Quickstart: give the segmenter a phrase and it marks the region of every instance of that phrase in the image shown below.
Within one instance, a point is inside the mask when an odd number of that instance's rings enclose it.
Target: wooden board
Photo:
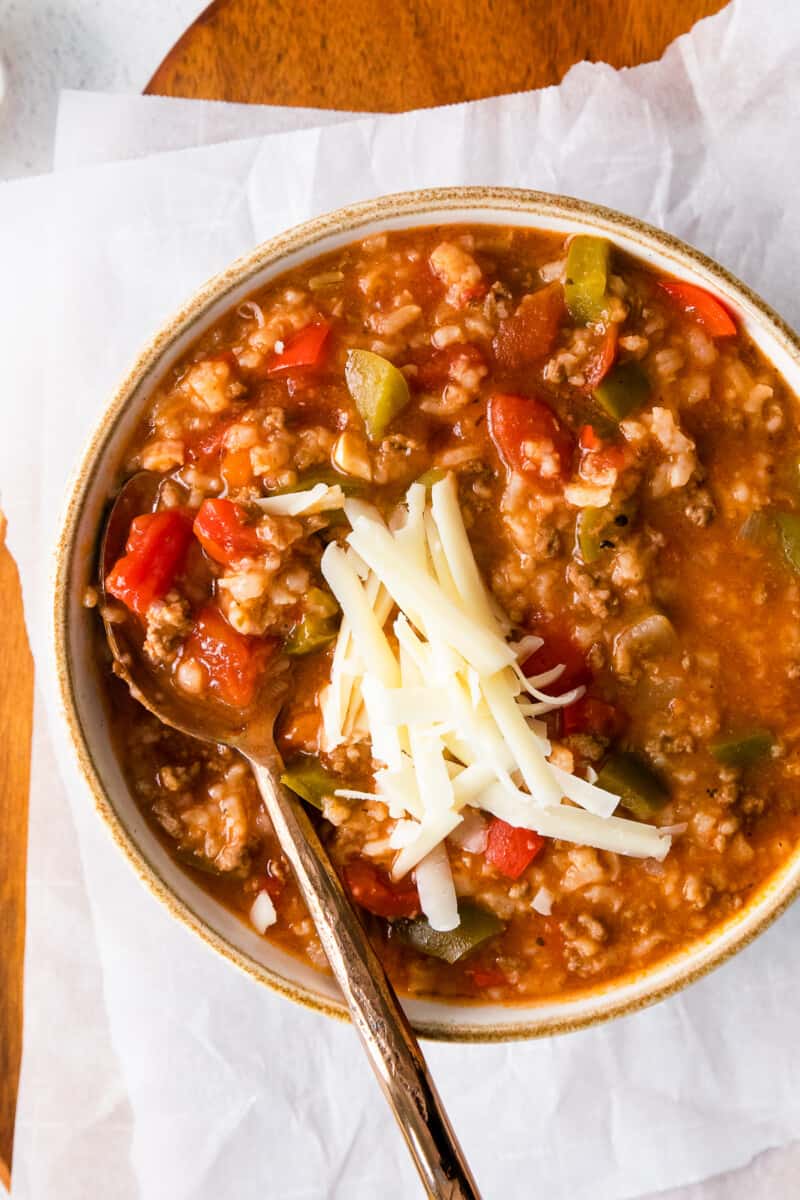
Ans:
[[[214,0],[156,69],[146,92],[171,96],[369,111],[397,111],[557,84],[572,64],[586,59],[623,67],[658,58],[671,40],[723,6],[723,0],[474,0],[291,0]],[[0,625],[0,835],[0,1182],[9,1178],[21,1044],[25,865],[33,668],[24,627],[18,576],[7,550],[0,551],[0,586],[4,600],[4,620]]]
[[[29,773],[33,690],[33,666],[25,630],[18,573],[8,550],[2,546],[4,532],[0,528],[0,593],[3,597],[3,620],[0,624],[0,670],[2,677],[0,688],[0,1183],[9,1184],[22,1039],[22,986],[25,922],[25,894]]]
[[[495,0],[270,0],[215,0],[170,52],[148,83],[147,93],[198,98],[372,111],[398,111],[556,84],[574,63],[586,59],[621,67],[658,58],[668,43],[699,19],[724,7],[721,0]]]

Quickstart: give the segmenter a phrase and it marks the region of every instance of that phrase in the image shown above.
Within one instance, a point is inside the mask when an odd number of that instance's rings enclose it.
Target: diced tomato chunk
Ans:
[[[703,289],[692,284],[680,281],[662,280],[659,285],[677,304],[685,312],[693,317],[709,334],[711,338],[733,336],[738,332],[735,322],[722,303],[711,294]]]
[[[469,976],[477,988],[481,988],[498,987],[506,985],[508,981],[504,973],[498,969],[478,966],[466,968],[465,974]]]
[[[490,434],[503,463],[512,470],[535,479],[544,487],[553,488],[569,477],[574,449],[573,435],[563,426],[547,403],[538,397],[507,394],[495,394],[490,398],[488,406],[488,421]]]
[[[501,321],[493,343],[493,349],[499,365],[510,370],[531,366],[550,354],[566,312],[562,285],[558,282],[552,282],[539,290],[524,297],[513,316]]]
[[[541,851],[545,843],[545,839],[533,831],[515,827],[495,817],[489,827],[486,858],[500,873],[512,879],[519,878]]]
[[[183,657],[197,660],[207,673],[209,690],[225,703],[235,707],[246,708],[253,702],[260,677],[278,645],[277,639],[263,639],[242,635],[232,628],[218,608],[209,603],[196,617],[192,632],[184,645]]]
[[[528,677],[543,674],[559,665],[564,665],[564,670],[557,680],[546,686],[545,691],[553,695],[561,695],[578,686],[587,684],[592,680],[591,672],[586,661],[585,652],[565,633],[548,626],[539,626],[534,632],[544,639],[544,644],[522,664],[523,673]]]
[[[170,588],[183,566],[191,540],[192,523],[190,515],[181,509],[175,508],[139,515],[132,521],[124,554],[116,563],[106,579],[106,590],[138,615],[143,616],[153,601],[162,598]]]
[[[458,342],[441,349],[426,349],[418,352],[412,359],[417,368],[417,372],[409,376],[409,384],[418,390],[425,391],[435,391],[443,387],[450,379],[453,366],[457,363],[462,363],[466,366],[480,367],[485,365],[484,357],[478,347],[471,343],[462,343]]]
[[[595,390],[614,364],[617,356],[618,336],[618,327],[617,323],[611,323],[604,336],[597,353],[590,361],[584,372],[584,382],[580,389],[584,392],[591,392]]]
[[[562,730],[564,737],[573,734],[589,733],[613,739],[622,733],[625,725],[623,714],[614,706],[597,698],[584,695],[572,704],[562,709]]]
[[[330,322],[321,320],[310,324],[291,335],[286,341],[282,353],[274,352],[266,364],[265,370],[267,375],[274,375],[298,369],[306,369],[316,366],[320,363],[331,329]]]
[[[356,902],[372,914],[386,918],[409,918],[417,916],[421,911],[417,887],[409,877],[396,884],[385,873],[373,864],[363,859],[353,859],[344,866],[343,872],[345,885]]]
[[[217,562],[228,564],[240,558],[259,554],[263,549],[254,527],[246,523],[246,512],[240,505],[225,499],[205,499],[201,505],[193,524],[194,533],[208,555]]]

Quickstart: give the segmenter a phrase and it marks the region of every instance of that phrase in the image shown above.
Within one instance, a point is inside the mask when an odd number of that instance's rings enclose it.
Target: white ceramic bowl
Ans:
[[[332,980],[270,944],[215,902],[171,858],[146,823],[129,790],[106,735],[100,681],[91,642],[97,614],[82,608],[81,597],[94,572],[96,540],[122,448],[135,428],[153,385],[201,334],[225,312],[282,271],[379,230],[458,222],[505,224],[572,233],[600,233],[655,268],[707,287],[725,301],[742,326],[795,392],[800,393],[800,341],[759,298],[719,266],[672,237],[623,215],[569,198],[509,189],[467,188],[413,192],[382,198],[319,217],[259,246],[210,282],[150,340],[110,403],[89,444],[72,488],[57,551],[54,619],[56,652],[64,713],[82,772],[115,841],[145,884],[185,923],[226,959],[287,996],[333,1015],[346,1015]],[[651,969],[569,999],[510,1006],[408,1000],[405,1006],[417,1030],[428,1037],[460,1041],[524,1038],[581,1027],[647,1005],[694,980],[746,944],[785,908],[800,888],[800,850],[724,925]]]

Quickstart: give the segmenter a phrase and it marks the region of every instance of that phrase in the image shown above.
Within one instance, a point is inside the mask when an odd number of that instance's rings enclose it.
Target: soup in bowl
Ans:
[[[791,700],[800,668],[800,443],[796,421],[797,342],[764,305],[713,264],[659,232],[577,201],[474,188],[390,198],[315,221],[259,249],[209,286],[144,353],[94,438],[73,495],[60,552],[56,629],[66,707],[84,771],[125,852],[176,913],[256,976],[327,1010],[341,1010],[314,929],[241,757],[170,730],[138,704],[111,671],[99,617],[135,624],[139,662],[190,711],[213,707],[244,723],[276,673],[289,685],[277,731],[287,784],[315,814],[323,840],[418,1028],[436,1037],[518,1037],[587,1023],[645,1003],[686,982],[747,941],[795,892],[800,769]],[[153,500],[135,514],[99,593],[91,549],[108,498],[134,472],[148,473]]]

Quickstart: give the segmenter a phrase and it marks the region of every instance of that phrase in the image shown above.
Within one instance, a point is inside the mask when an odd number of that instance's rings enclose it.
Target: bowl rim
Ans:
[[[377,197],[322,214],[262,242],[204,283],[144,344],[94,426],[68,485],[53,561],[52,628],[60,708],[80,773],[89,787],[95,807],[114,842],[146,887],[174,916],[218,954],[254,980],[311,1009],[348,1021],[345,1003],[333,1000],[257,961],[210,926],[169,885],[126,828],[102,782],[80,714],[69,650],[70,634],[69,606],[78,527],[91,485],[132,395],[176,339],[194,325],[201,326],[210,309],[257,275],[295,253],[312,258],[319,243],[331,236],[351,232],[355,241],[359,228],[384,220],[396,229],[430,225],[436,217],[444,224],[464,222],[466,214],[496,214],[506,224],[513,224],[512,211],[556,221],[583,222],[613,238],[618,233],[690,271],[734,298],[753,321],[767,328],[784,353],[800,367],[800,338],[770,306],[729,271],[684,241],[639,219],[582,199],[525,189],[486,186],[419,189]],[[586,1012],[537,1018],[537,1004],[505,1005],[507,1011],[519,1011],[520,1019],[494,1025],[470,1022],[468,1002],[453,1021],[412,1020],[420,1037],[447,1042],[501,1042],[530,1039],[584,1028],[642,1009],[684,988],[727,961],[771,924],[800,893],[800,873],[782,893],[778,883],[800,859],[800,847],[758,888],[738,913],[651,967],[565,998],[565,1003],[583,1001],[588,1007]],[[639,979],[645,986],[639,995],[614,997],[614,993]],[[672,978],[646,986],[647,977],[676,965]],[[744,919],[761,904],[765,910],[746,928]],[[456,1012],[457,1004],[444,1000],[441,1005]]]

